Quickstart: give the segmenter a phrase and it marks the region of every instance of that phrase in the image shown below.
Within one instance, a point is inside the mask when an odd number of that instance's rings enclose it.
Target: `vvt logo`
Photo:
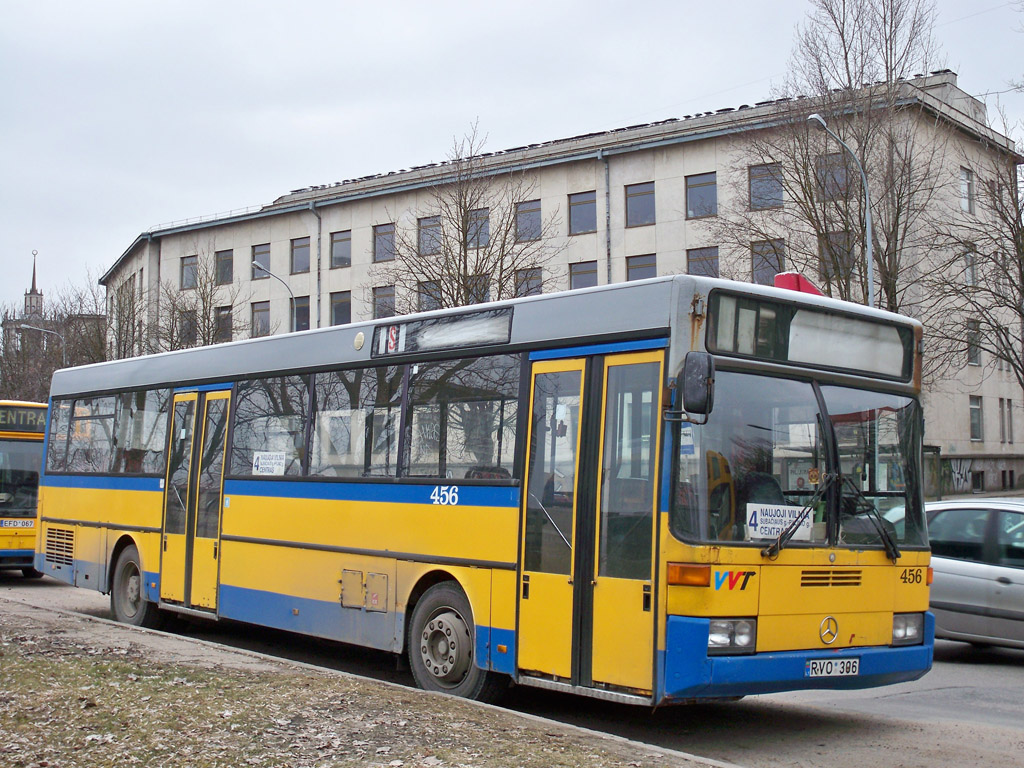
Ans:
[[[715,571],[715,590],[721,590],[726,583],[729,590],[734,590],[738,587],[741,590],[745,590],[750,579],[757,573],[753,571]]]

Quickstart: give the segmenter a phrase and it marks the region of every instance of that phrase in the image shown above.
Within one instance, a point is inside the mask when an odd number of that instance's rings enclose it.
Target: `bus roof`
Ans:
[[[768,297],[789,303],[910,326],[919,325],[909,318],[851,303],[754,284],[686,275],[675,275],[477,305],[419,313],[111,361],[56,371],[51,382],[51,397],[163,386],[198,386],[296,370],[316,370],[369,364],[373,360],[384,366],[393,358],[374,355],[375,331],[414,323],[456,326],[460,319],[486,314],[508,316],[508,332],[500,341],[460,344],[452,333],[453,343],[419,355],[430,357],[450,357],[457,353],[487,354],[526,348],[553,348],[620,340],[671,337],[669,373],[677,372],[687,351],[704,348],[699,321],[691,325],[690,312],[696,305],[702,315],[711,289],[722,288],[740,294]],[[409,359],[396,353],[393,360]]]

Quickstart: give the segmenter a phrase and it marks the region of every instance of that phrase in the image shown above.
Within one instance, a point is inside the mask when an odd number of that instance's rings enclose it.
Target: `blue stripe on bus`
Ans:
[[[246,480],[232,479],[224,481],[224,495],[282,498],[425,504],[433,504],[432,494],[436,488],[457,488],[457,505],[462,506],[503,507],[519,507],[519,487],[462,485],[447,481],[435,485],[384,483],[315,482],[268,480]]]
[[[139,477],[116,475],[44,475],[40,481],[40,485],[47,487],[54,487],[80,489],[121,490],[130,491],[162,491],[161,477]]]
[[[174,388],[173,394],[182,394],[194,392],[227,391],[231,389],[233,384],[229,382],[223,382],[214,384],[192,386],[178,387]]]
[[[594,355],[665,348],[669,345],[667,339],[653,339],[638,341],[609,343],[531,352],[528,358],[532,361],[548,360],[581,357]]]
[[[666,700],[742,696],[793,690],[822,688],[857,689],[915,680],[925,674],[932,666],[935,621],[932,612],[925,613],[924,644],[898,647],[882,646],[758,653],[733,656],[708,656],[706,652],[710,620],[706,618],[669,616],[666,629],[666,650],[658,652],[664,656],[657,666],[664,672],[659,687]],[[859,675],[846,677],[812,678],[804,676],[808,660],[824,658],[836,660],[859,658]]]
[[[11,549],[9,550],[0,550],[0,558],[8,558],[6,557],[18,558],[34,556],[35,552],[34,549]]]

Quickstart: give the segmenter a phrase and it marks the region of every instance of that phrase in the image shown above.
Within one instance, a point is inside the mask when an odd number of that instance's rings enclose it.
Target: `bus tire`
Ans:
[[[442,582],[429,588],[417,603],[408,626],[407,651],[410,667],[416,683],[420,688],[477,700],[491,702],[500,698],[507,686],[507,677],[479,668],[475,663],[475,629],[468,599],[460,587],[453,582]]]
[[[38,570],[33,567],[26,567],[21,569],[21,572],[24,578],[29,579],[38,579],[42,577],[44,573]]]
[[[111,592],[111,610],[115,619],[120,622],[140,627],[155,628],[161,624],[160,610],[156,605],[145,598],[144,589],[144,575],[141,569],[138,551],[136,545],[129,545],[120,553],[115,566]]]

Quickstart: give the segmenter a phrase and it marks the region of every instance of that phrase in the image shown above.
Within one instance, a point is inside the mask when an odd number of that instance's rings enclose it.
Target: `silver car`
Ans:
[[[996,645],[1024,648],[1024,499],[1004,498],[978,498],[926,503],[934,578],[931,589],[930,604],[936,618],[936,637],[969,642],[978,645]]]

